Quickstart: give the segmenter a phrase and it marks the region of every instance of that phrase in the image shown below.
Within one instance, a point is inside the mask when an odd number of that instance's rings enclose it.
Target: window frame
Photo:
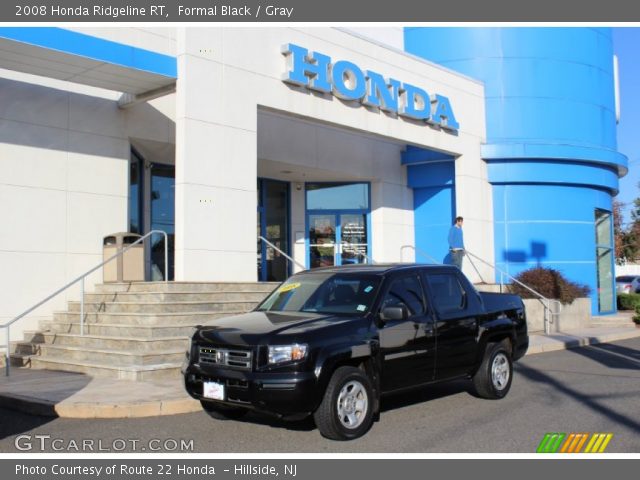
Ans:
[[[468,293],[461,282],[459,277],[454,272],[442,271],[437,272],[423,272],[423,276],[427,287],[431,298],[434,311],[444,320],[448,317],[456,316],[461,313],[467,312],[470,307],[470,302]],[[439,308],[437,298],[431,284],[430,279],[431,277],[440,276],[452,276],[459,287],[462,294],[463,302],[462,306],[443,310]]]
[[[430,302],[425,288],[425,284],[420,271],[413,271],[411,272],[404,272],[400,274],[394,275],[389,278],[388,283],[385,287],[379,301],[379,306],[377,310],[378,314],[379,315],[383,308],[386,297],[391,290],[394,282],[407,278],[412,277],[416,278],[420,287],[423,310],[421,313],[411,315],[408,310],[409,315],[404,320],[408,320],[428,315],[430,311]]]

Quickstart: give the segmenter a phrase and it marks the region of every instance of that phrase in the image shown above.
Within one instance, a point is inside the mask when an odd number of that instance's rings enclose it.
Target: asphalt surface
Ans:
[[[640,337],[630,340],[528,356],[517,363],[511,391],[505,399],[493,401],[473,397],[469,381],[458,381],[386,398],[380,418],[363,438],[348,442],[329,441],[320,436],[312,420],[290,423],[252,413],[240,421],[223,421],[212,419],[205,412],[162,417],[114,420],[81,420],[39,417],[0,408],[0,452],[119,452],[170,452],[174,454],[192,452],[224,453],[229,452],[302,452],[325,453],[374,452],[388,453],[493,452],[533,453],[546,432],[614,433],[606,453],[640,453]]]

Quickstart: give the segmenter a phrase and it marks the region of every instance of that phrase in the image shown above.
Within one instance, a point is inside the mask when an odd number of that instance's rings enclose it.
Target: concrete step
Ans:
[[[633,321],[620,319],[620,320],[605,321],[593,320],[590,325],[592,327],[618,327],[623,326],[628,327],[636,325]]]
[[[238,315],[247,312],[244,310],[237,310],[239,311],[214,312],[170,313],[85,313],[85,323],[91,323],[95,324],[104,323],[108,324],[147,325],[187,325],[191,326],[204,324],[210,321],[229,316]],[[54,321],[58,323],[77,323],[81,320],[79,312],[54,312]]]
[[[226,291],[237,292],[259,292],[268,293],[275,289],[279,284],[278,282],[131,282],[127,283],[115,283],[99,284],[95,286],[95,293],[128,292],[222,292]]]
[[[85,302],[84,306],[85,312],[90,313],[98,312],[117,313],[179,313],[202,312],[211,312],[248,311],[253,309],[257,306],[257,302],[218,301],[220,302],[167,302],[163,303],[151,302],[147,303],[137,302],[97,303],[89,303]],[[80,301],[68,302],[68,309],[72,312],[80,312]]]
[[[176,337],[152,338],[94,335],[84,335],[47,332],[25,332],[25,341],[15,343],[11,353],[34,354],[38,353],[42,344],[64,346],[85,347],[91,349],[111,349],[120,351],[141,352],[153,352],[158,353],[167,351],[184,350],[188,348],[189,343],[187,337]]]
[[[134,282],[97,285],[95,293],[85,293],[83,335],[80,335],[80,301],[68,302],[68,311],[55,313],[52,320],[41,322],[41,330],[25,332],[24,341],[12,342],[11,364],[37,368],[86,373],[90,375],[135,380],[151,380],[171,378],[179,382],[179,371],[193,326],[206,323],[225,316],[235,315],[253,310],[279,283],[228,282]]]
[[[40,350],[41,343],[35,343],[24,341],[18,341],[14,342],[11,342],[11,346],[10,351],[11,351],[11,355],[26,356],[39,354]]]
[[[619,311],[615,314],[611,315],[593,316],[591,322],[591,326],[596,327],[611,327],[630,326],[634,326],[635,324],[633,321],[634,312],[630,311]]]
[[[30,368],[84,373],[96,377],[103,377],[114,378],[133,381],[180,381],[180,365],[173,363],[138,366],[116,366],[89,361],[82,362],[70,361],[59,358],[53,358],[35,356],[31,358]]]
[[[141,352],[123,351],[101,348],[89,348],[81,346],[55,345],[46,344],[40,344],[40,357],[55,359],[61,359],[78,363],[84,363],[88,362],[116,366],[144,366],[162,364],[179,364],[184,360],[185,352],[185,348],[180,348],[169,351],[155,352]]]
[[[150,303],[165,302],[169,303],[182,302],[216,302],[220,301],[251,302],[260,303],[266,296],[267,292],[229,291],[201,292],[121,292],[99,293],[89,293],[85,294],[85,302],[94,303],[119,302],[128,303],[133,302]]]
[[[173,325],[169,324],[163,325],[140,325],[130,324],[86,323],[84,326],[84,334],[89,335],[121,337],[152,338],[182,337],[187,338],[192,331],[193,327],[189,325]],[[46,331],[55,333],[80,334],[80,324],[69,322],[51,322],[42,326]]]

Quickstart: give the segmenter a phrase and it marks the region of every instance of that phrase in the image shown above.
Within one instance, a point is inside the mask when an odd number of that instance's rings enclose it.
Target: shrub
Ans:
[[[637,313],[633,316],[633,320],[635,323],[640,325],[640,305],[637,305],[635,308],[635,313]]]
[[[581,285],[568,280],[559,271],[548,268],[536,267],[519,273],[515,278],[519,281],[540,293],[542,295],[547,298],[559,300],[562,304],[571,304],[576,298],[587,297],[590,293],[590,288],[585,285]],[[539,298],[528,290],[514,282],[510,286],[510,290],[524,298]]]
[[[620,310],[635,310],[640,304],[640,294],[633,293],[629,294],[617,294],[617,308]]]

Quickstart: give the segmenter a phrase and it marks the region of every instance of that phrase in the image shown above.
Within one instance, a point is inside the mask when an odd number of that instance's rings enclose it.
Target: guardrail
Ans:
[[[465,255],[472,257],[510,279],[513,282],[521,286],[539,298],[544,306],[544,332],[547,336],[550,332],[550,325],[554,323],[553,317],[560,314],[562,310],[562,304],[560,301],[553,299],[549,299],[544,296],[529,286],[518,280],[507,272],[486,261],[469,251],[465,249]],[[557,311],[553,311],[551,307],[552,303],[557,305]]]
[[[306,270],[306,267],[300,263],[284,252],[284,251],[262,236],[258,236],[259,239],[274,249],[278,252],[290,262],[296,265],[303,270]]]
[[[80,281],[81,288],[80,323],[80,335],[84,336],[84,299],[85,287],[84,282],[86,277],[108,263],[122,255],[132,247],[142,242],[153,234],[163,234],[165,242],[164,246],[165,268],[164,282],[168,282],[168,236],[166,232],[159,230],[152,230],[125,248],[121,249],[117,253],[63,286],[42,300],[26,310],[5,324],[0,325],[0,329],[6,329],[6,348],[5,357],[6,363],[5,367],[6,371],[6,376],[10,376],[10,329],[11,325],[35,310],[50,300]]]

